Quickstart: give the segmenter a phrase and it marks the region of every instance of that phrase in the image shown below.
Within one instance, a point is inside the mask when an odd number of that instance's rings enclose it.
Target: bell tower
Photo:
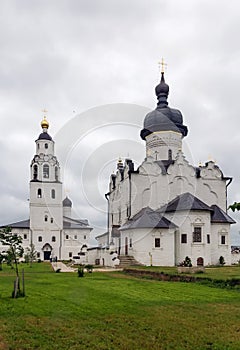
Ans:
[[[41,123],[42,131],[35,143],[36,143],[36,152],[31,163],[30,168],[31,179],[30,180],[30,226],[32,237],[32,242],[35,246],[36,250],[41,254],[40,258],[43,260],[48,260],[52,257],[57,256],[61,256],[61,252],[59,250],[61,246],[61,238],[63,226],[62,188],[62,184],[60,180],[60,170],[59,163],[55,155],[54,146],[55,146],[54,142],[48,132],[49,124],[45,116]]]

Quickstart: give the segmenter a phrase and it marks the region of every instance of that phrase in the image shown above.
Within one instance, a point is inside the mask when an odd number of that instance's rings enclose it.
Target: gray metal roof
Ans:
[[[25,220],[9,224],[1,226],[1,228],[5,227],[18,228],[25,228],[29,229],[30,227],[30,220],[28,219],[29,220]]]
[[[214,223],[227,223],[231,224],[236,223],[231,217],[220,208],[216,205],[212,205],[211,207],[213,210],[212,216],[211,218],[211,222]]]
[[[137,213],[137,214],[133,216],[133,218],[129,220],[123,225],[120,228],[121,232],[123,230],[139,228],[167,228],[165,229],[172,228],[176,228],[177,226],[166,218],[160,213],[151,209],[151,208],[147,207],[142,209]]]
[[[178,196],[167,204],[158,210],[158,212],[163,212],[161,213],[168,212],[183,211],[188,210],[209,211],[213,211],[213,209],[199,199],[193,195],[187,192]]]
[[[92,229],[89,225],[88,220],[86,219],[74,219],[64,216],[63,219],[63,228],[66,229],[76,229],[87,228]]]

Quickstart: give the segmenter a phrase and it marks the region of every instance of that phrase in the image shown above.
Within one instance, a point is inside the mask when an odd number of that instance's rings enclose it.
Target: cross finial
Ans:
[[[161,70],[161,73],[164,73],[164,69],[167,65],[164,61],[163,57],[162,59],[159,63],[158,61],[159,66],[159,70]]]
[[[42,111],[45,115],[48,111],[46,109],[43,109]]]

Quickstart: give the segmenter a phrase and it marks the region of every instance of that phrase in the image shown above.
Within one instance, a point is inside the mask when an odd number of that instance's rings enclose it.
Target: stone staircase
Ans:
[[[119,255],[118,257],[120,261],[119,267],[122,268],[128,267],[131,266],[144,266],[136,260],[135,259],[133,256],[125,255]]]

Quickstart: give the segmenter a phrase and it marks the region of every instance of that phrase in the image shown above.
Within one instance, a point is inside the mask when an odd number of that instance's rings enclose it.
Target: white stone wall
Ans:
[[[175,266],[174,241],[174,230],[160,229],[131,229],[122,231],[121,232],[122,245],[121,250],[121,255],[125,255],[125,249],[126,237],[128,244],[128,255],[133,256],[139,262],[145,265],[171,266]],[[158,248],[155,247],[155,238],[160,238],[160,247]]]

